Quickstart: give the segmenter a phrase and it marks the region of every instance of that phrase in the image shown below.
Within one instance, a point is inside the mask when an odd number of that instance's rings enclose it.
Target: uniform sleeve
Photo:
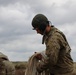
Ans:
[[[50,68],[54,66],[55,65],[56,65],[58,58],[58,56],[60,48],[60,40],[62,40],[62,39],[59,33],[56,33],[47,39],[46,48],[46,53],[47,57],[43,64],[39,63],[38,64],[37,68],[38,72],[42,72],[44,70],[48,69],[50,66]]]

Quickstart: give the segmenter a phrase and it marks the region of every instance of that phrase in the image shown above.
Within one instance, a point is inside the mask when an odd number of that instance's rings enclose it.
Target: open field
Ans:
[[[23,62],[13,62],[14,66],[15,64],[16,71],[16,75],[25,75],[25,71],[27,66],[27,62],[25,61]],[[75,70],[76,72],[76,61],[74,65]],[[72,74],[75,75],[76,75],[76,74]]]

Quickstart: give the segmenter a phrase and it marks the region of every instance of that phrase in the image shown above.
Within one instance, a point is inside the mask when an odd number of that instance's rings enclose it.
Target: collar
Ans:
[[[47,39],[53,32],[55,28],[56,27],[52,26],[51,27],[50,31],[46,34],[44,33],[42,40],[42,44],[44,44],[45,39]]]

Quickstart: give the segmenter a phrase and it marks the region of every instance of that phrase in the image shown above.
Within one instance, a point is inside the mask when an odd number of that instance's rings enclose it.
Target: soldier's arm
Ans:
[[[52,67],[57,63],[59,51],[60,49],[61,40],[63,40],[62,36],[58,33],[54,34],[51,38],[50,36],[46,45],[46,53],[47,57],[44,63],[40,62],[42,63],[38,63],[37,69],[40,73],[41,72],[44,70],[48,69],[50,67],[51,68]]]

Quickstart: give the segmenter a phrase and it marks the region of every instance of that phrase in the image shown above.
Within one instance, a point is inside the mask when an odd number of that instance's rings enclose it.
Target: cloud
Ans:
[[[54,0],[47,0],[49,1],[43,0],[36,0],[38,1],[34,0],[33,1],[31,0],[30,1],[28,0],[0,0],[0,52],[2,52],[8,56],[10,60],[15,61],[23,61],[28,60],[29,57],[36,51],[41,51],[45,50],[45,45],[40,44],[42,43],[42,37],[41,35],[37,35],[35,31],[32,30],[31,22],[33,17],[38,13],[42,13],[48,17],[48,18],[52,23],[53,24],[62,31],[64,32],[70,45],[72,49],[72,55],[75,62],[76,60],[74,57],[74,56],[76,52],[75,50],[76,46],[75,48],[76,40],[75,42],[76,34],[76,28],[75,30],[76,26],[76,14],[75,16],[76,11],[75,9],[76,5],[76,1],[74,0],[56,0],[58,1]],[[14,57],[15,56],[17,57]]]
[[[30,21],[30,17],[28,17],[32,14],[28,13],[29,12],[31,12],[29,7],[27,6],[25,7],[18,4],[17,4],[13,6],[11,5],[10,5],[6,7],[1,7],[0,10],[0,35],[5,42],[6,38],[8,41],[8,37],[10,41],[12,38],[18,38],[18,36],[23,35],[30,33],[29,31],[32,30],[30,28],[32,27],[29,27],[29,23],[28,18]],[[23,8],[23,11],[20,10],[22,10],[21,7]],[[26,12],[27,10],[28,12]],[[29,29],[26,29],[27,28]]]

